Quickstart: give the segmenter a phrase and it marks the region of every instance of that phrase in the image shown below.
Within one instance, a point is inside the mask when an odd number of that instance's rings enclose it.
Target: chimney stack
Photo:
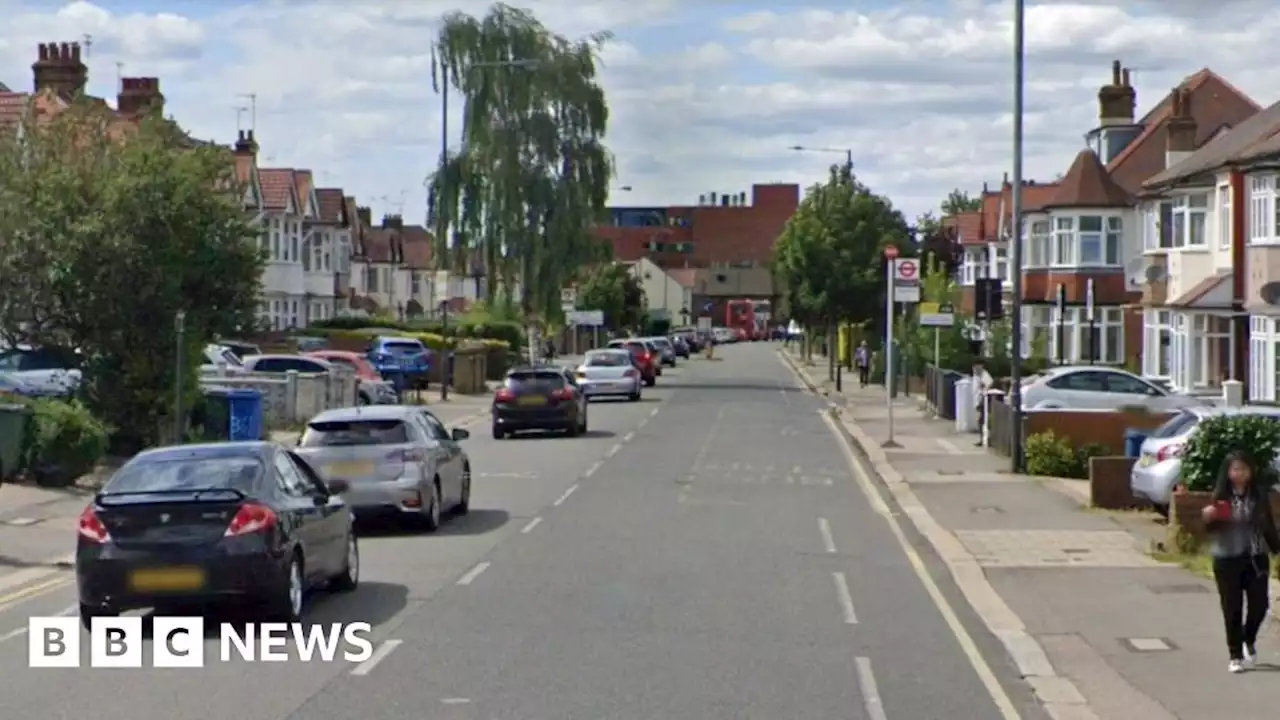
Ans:
[[[1122,66],[1120,60],[1114,60],[1112,66],[1112,79],[1110,84],[1101,87],[1098,92],[1100,124],[1103,127],[1121,125],[1131,125],[1135,122],[1136,102],[1136,91],[1130,83],[1130,71]]]
[[[163,114],[164,98],[160,91],[158,78],[150,77],[143,77],[131,78],[121,78],[121,88],[117,98],[117,109],[120,114],[131,116],[137,116],[149,113],[159,115]]]
[[[1191,99],[1191,90],[1183,88],[1173,89],[1171,96],[1172,112],[1166,124],[1167,131],[1166,156],[1166,168],[1176,165],[1195,151],[1198,126],[1192,114]]]
[[[87,84],[88,70],[81,60],[79,43],[55,43],[49,42],[38,45],[38,59],[32,66],[34,91],[51,90],[64,100],[69,102],[84,91]]]
[[[388,229],[401,230],[403,227],[403,221],[401,215],[396,215],[384,214],[382,221],[382,229]]]
[[[359,219],[361,225],[366,228],[372,228],[371,215],[371,209],[366,206],[357,206],[357,216]]]
[[[253,130],[240,130],[238,134],[238,138],[234,148],[235,155],[254,157],[259,149],[255,139]]]

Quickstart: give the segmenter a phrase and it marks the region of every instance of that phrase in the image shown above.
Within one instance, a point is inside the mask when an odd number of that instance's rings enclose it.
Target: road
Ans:
[[[723,347],[716,363],[697,359],[665,374],[641,403],[593,403],[588,437],[493,440],[480,431],[467,441],[475,472],[473,514],[451,521],[436,535],[376,533],[362,539],[363,585],[352,595],[314,598],[309,619],[318,622],[371,621],[380,651],[369,663],[212,663],[201,670],[30,669],[22,630],[28,616],[73,612],[75,597],[70,585],[8,590],[0,598],[0,691],[7,717],[143,720],[320,720],[429,718],[447,720],[733,719],[837,720],[1043,718],[997,644],[968,612],[918,537],[898,541],[896,520],[854,480],[845,449],[820,414],[824,402],[803,392],[770,344]]]

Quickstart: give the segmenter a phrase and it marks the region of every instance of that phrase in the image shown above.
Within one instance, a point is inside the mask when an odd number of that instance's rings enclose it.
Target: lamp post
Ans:
[[[175,331],[176,345],[175,368],[175,380],[173,404],[174,408],[174,444],[182,444],[185,424],[183,417],[183,384],[185,333],[185,311],[179,310],[175,316]]]
[[[1011,333],[1012,349],[1010,401],[1013,411],[1011,415],[1011,463],[1013,472],[1020,472],[1023,466],[1021,395],[1022,324],[1022,235],[1023,135],[1025,49],[1025,0],[1014,0],[1013,12],[1014,52],[1013,144],[1013,156],[1011,206],[1012,217],[1010,242],[1012,301],[1011,306],[1012,322]]]
[[[800,152],[823,153],[843,153],[846,158],[845,168],[851,175],[854,166],[852,149],[846,149],[822,147],[812,147],[797,145],[788,147],[789,150]]]

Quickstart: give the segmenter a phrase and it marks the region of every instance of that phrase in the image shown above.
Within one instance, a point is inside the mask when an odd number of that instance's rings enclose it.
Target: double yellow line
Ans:
[[[72,584],[74,580],[74,573],[63,570],[56,570],[58,576],[42,580],[38,580],[23,586],[16,590],[0,596],[0,611],[5,611],[36,597]]]

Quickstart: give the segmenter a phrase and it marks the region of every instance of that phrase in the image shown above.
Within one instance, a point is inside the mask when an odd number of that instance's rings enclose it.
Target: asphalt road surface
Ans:
[[[314,597],[309,622],[372,622],[377,652],[369,662],[218,663],[216,641],[208,642],[204,669],[34,669],[27,667],[26,617],[74,613],[76,598],[66,572],[0,595],[0,717],[123,720],[402,720],[413,717],[446,720],[992,720],[1005,716],[995,698],[1009,698],[1022,718],[1044,718],[993,638],[980,629],[919,539],[906,532],[924,564],[914,568],[886,518],[854,480],[843,444],[820,415],[824,402],[803,392],[770,343],[719,348],[717,362],[694,359],[666,373],[640,403],[593,403],[588,436],[492,440],[482,422],[467,443],[475,473],[472,515],[450,520],[436,536],[374,532],[362,538],[363,584],[352,595]]]

